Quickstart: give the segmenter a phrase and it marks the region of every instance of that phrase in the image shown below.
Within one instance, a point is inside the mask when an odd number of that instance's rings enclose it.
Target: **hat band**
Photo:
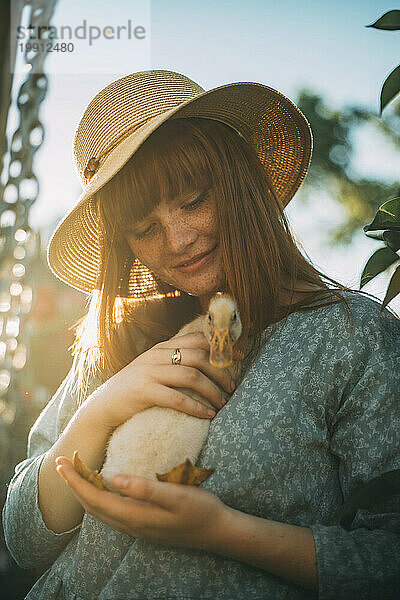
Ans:
[[[87,185],[94,175],[99,169],[101,165],[107,157],[115,148],[118,145],[131,134],[154,118],[154,116],[150,117],[138,122],[126,130],[119,136],[108,146],[98,155],[92,157],[87,161],[86,166],[83,172]]]

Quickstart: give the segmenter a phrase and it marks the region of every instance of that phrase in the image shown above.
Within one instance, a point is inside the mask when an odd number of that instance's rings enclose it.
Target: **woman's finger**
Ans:
[[[137,476],[118,476],[113,479],[112,484],[125,495],[135,500],[155,504],[160,507],[173,512],[180,503],[185,501],[186,491],[182,485],[174,483],[160,482]]]
[[[177,366],[173,365],[158,365],[156,378],[158,383],[167,386],[171,386],[181,388],[187,388],[196,392],[209,401],[214,406],[219,409],[223,407],[225,403],[225,398],[217,385],[212,381],[201,371],[193,367],[181,365]]]
[[[209,419],[215,416],[215,411],[205,406],[199,401],[194,399],[190,396],[181,391],[159,384],[153,384],[148,386],[149,399],[154,407],[154,399],[157,398],[157,402],[156,406],[169,407],[192,416]]]
[[[192,351],[193,355],[191,366],[195,367],[202,371],[209,378],[216,383],[228,393],[232,393],[236,387],[234,381],[229,372],[226,368],[218,368],[212,365],[209,361],[209,350],[206,351],[202,349],[197,349]]]
[[[123,525],[128,516],[133,525],[135,520],[134,516],[136,513],[136,524],[138,527],[143,520],[147,520],[151,518],[151,506],[139,498],[134,501],[133,497],[120,496],[112,492],[104,490],[100,490],[84,479],[75,471],[71,462],[67,459],[63,457],[61,462],[57,467],[57,471],[66,481],[74,494],[78,500],[84,507],[87,512],[106,522],[106,519],[112,527]]]
[[[173,365],[175,369],[184,366],[194,367],[199,370],[210,379],[215,382],[220,386],[228,393],[233,393],[235,383],[227,370],[214,367],[209,361],[209,347],[207,343],[206,348],[200,348],[180,347],[181,361],[178,365]],[[154,347],[151,353],[146,356],[143,355],[143,363],[151,365],[162,363],[166,365],[172,365],[172,356],[175,348]],[[179,385],[176,383],[169,383],[172,385]],[[191,387],[189,384],[184,387]]]

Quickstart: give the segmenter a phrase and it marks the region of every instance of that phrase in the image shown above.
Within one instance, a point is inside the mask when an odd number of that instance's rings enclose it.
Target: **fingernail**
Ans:
[[[233,392],[235,390],[236,386],[234,382],[232,380],[230,387],[231,391]]]
[[[207,410],[207,415],[210,417],[214,417],[216,414],[216,412],[212,410]]]
[[[61,466],[57,466],[56,470],[59,475],[63,478],[66,483],[68,483],[66,478],[64,474]]]

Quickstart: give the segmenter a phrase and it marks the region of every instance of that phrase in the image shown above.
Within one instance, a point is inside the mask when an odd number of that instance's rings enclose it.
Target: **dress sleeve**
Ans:
[[[358,509],[349,530],[337,525],[316,524],[309,526],[313,533],[316,549],[320,600],[352,600],[357,597],[366,600],[393,600],[400,597],[400,495],[395,494],[365,509]],[[400,420],[400,357],[395,357],[368,367],[350,392],[344,397],[331,425],[331,452],[337,457],[339,478],[344,501],[361,485],[386,472],[400,468],[400,447],[399,442]]]
[[[74,383],[73,366],[59,387],[32,427],[28,439],[28,458],[17,465],[13,477],[8,486],[6,501],[3,509],[2,518],[6,544],[13,558],[21,568],[45,568],[52,564],[80,527],[80,524],[68,531],[61,533],[56,533],[47,528],[43,520],[38,501],[38,472],[46,453],[53,445],[77,408],[75,395],[71,392]]]

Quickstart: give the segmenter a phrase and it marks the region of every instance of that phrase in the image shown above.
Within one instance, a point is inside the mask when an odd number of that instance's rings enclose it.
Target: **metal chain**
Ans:
[[[39,184],[32,168],[33,157],[42,144],[44,136],[44,128],[38,116],[40,106],[47,93],[47,77],[43,71],[43,63],[47,52],[27,53],[25,48],[24,55],[25,61],[32,66],[19,90],[16,104],[19,112],[19,123],[13,134],[8,150],[9,161],[5,185],[0,185],[0,458],[0,474],[9,457],[9,443],[7,434],[21,407],[21,401],[17,389],[22,370],[27,360],[28,349],[22,332],[24,320],[32,305],[34,284],[30,271],[30,267],[40,251],[40,238],[29,225],[29,212],[39,194]],[[49,25],[57,0],[35,0],[24,3],[31,8],[29,22],[34,28]],[[11,31],[16,43],[16,31]]]

